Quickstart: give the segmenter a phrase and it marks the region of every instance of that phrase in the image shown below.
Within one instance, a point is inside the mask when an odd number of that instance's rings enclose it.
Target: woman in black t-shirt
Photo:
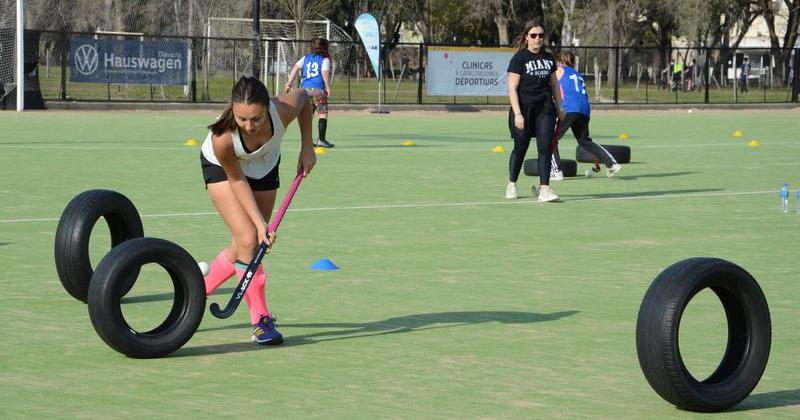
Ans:
[[[535,135],[538,151],[538,166],[540,182],[538,201],[557,201],[558,197],[549,186],[549,181],[551,170],[552,142],[556,124],[556,115],[563,119],[561,104],[560,86],[555,73],[557,68],[554,58],[544,47],[544,26],[536,21],[528,21],[520,36],[517,53],[512,57],[508,69],[508,90],[511,109],[509,113],[509,127],[514,143],[514,149],[509,160],[509,182],[506,193],[506,198],[517,199],[516,183],[531,139]]]

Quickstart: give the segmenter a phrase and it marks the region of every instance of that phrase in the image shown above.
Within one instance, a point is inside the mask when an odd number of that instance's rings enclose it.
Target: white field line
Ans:
[[[406,209],[425,208],[482,206],[493,205],[510,205],[541,204],[531,198],[530,200],[513,200],[478,202],[430,203],[383,205],[350,206],[346,207],[324,207],[300,209],[288,209],[289,212],[345,211],[362,210]],[[574,201],[598,201],[660,199],[717,197],[765,194],[777,194],[777,190],[764,191],[730,192],[670,194],[642,196],[634,194],[611,197],[595,197],[591,195],[579,196],[574,196],[564,199],[565,202]],[[191,213],[172,213],[150,214],[140,215],[143,218],[191,217],[217,215],[217,212],[195,212]],[[59,218],[32,218],[28,219],[0,219],[0,223],[50,222],[59,220]]]
[[[466,148],[460,147],[452,147],[448,144],[431,144],[426,146],[416,147],[406,147],[387,145],[376,147],[357,146],[331,149],[335,153],[346,152],[396,152],[400,151],[417,153],[422,152],[488,152],[491,144],[481,147]],[[0,149],[42,149],[65,150],[147,150],[157,151],[176,150],[199,152],[200,148],[178,147],[159,147],[116,145],[102,146],[56,145],[12,145],[0,143]],[[678,144],[638,144],[632,145],[633,149],[678,148],[727,147],[741,147],[747,144],[735,141],[720,143]],[[770,142],[762,143],[761,147],[782,146],[800,146],[800,140],[785,142]],[[282,147],[283,151],[295,152],[300,150],[293,147]],[[504,140],[500,143],[508,143],[510,149],[512,145]]]

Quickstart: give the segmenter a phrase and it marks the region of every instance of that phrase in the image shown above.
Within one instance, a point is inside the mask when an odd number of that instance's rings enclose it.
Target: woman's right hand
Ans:
[[[291,87],[291,83],[287,82],[284,87],[284,93],[288,93],[290,91]]]
[[[257,227],[258,244],[259,243],[265,242],[269,245],[268,229],[268,225],[265,223],[259,223]]]
[[[520,130],[524,130],[524,117],[520,114],[515,114],[514,123],[515,127]]]
[[[265,223],[259,225],[257,229],[257,233],[259,241],[259,244],[263,242],[268,244],[267,254],[271,251],[276,241],[277,236],[275,232],[268,232],[268,225]]]

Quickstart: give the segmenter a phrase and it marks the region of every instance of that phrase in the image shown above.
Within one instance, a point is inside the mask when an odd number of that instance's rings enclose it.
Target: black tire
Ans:
[[[631,157],[631,150],[629,146],[619,145],[600,145],[604,148],[612,155],[619,164],[630,163]],[[584,163],[595,163],[595,155],[579,145],[576,148],[576,161]],[[602,164],[602,159],[598,161]]]
[[[183,346],[195,333],[202,319],[206,303],[205,287],[202,274],[194,258],[181,247],[171,242],[156,238],[137,238],[128,241],[112,249],[97,266],[89,288],[89,300],[88,305],[91,321],[99,336],[113,349],[132,358],[153,358],[166,356]],[[134,331],[126,321],[122,313],[121,302],[124,286],[129,273],[140,270],[141,266],[148,263],[158,263],[169,273],[174,289],[174,297],[171,310],[162,323],[150,331],[142,332]]]
[[[83,302],[87,302],[87,293],[93,272],[89,255],[89,242],[92,229],[101,216],[106,219],[111,235],[112,248],[130,239],[143,236],[143,226],[139,213],[131,201],[120,193],[109,190],[88,190],[78,195],[70,201],[62,213],[57,228],[54,247],[56,268],[63,287],[70,295]],[[129,291],[138,275],[138,271],[132,272],[125,292]]]
[[[651,387],[665,400],[684,410],[703,412],[718,412],[734,406],[748,396],[760,380],[768,360],[771,343],[771,323],[767,301],[755,279],[745,270],[733,263],[718,258],[691,258],[674,264],[659,274],[646,292],[639,311],[636,330],[636,344],[640,366]],[[716,370],[705,380],[699,381],[690,374],[682,359],[678,340],[680,323],[683,312],[692,297],[705,288],[710,288],[719,298],[725,310],[728,326],[728,338],[726,351]]]
[[[565,177],[575,177],[577,172],[577,163],[575,160],[567,159],[561,159],[561,169],[563,172]],[[530,176],[539,176],[538,167],[538,159],[526,159],[523,164],[523,171],[525,175]]]

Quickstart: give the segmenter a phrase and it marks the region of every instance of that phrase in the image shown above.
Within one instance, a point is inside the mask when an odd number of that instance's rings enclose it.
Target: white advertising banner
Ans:
[[[516,50],[512,48],[449,47],[429,47],[427,57],[427,70],[426,75],[427,95],[432,96],[507,96],[507,69],[510,61]]]

